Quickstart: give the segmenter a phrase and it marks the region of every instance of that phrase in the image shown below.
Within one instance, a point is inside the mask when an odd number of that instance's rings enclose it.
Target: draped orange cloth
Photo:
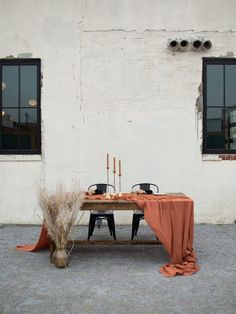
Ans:
[[[194,226],[194,208],[193,200],[186,196],[178,195],[149,195],[145,194],[141,195],[131,194],[122,194],[122,197],[114,196],[114,200],[121,199],[119,200],[135,201],[140,208],[144,211],[144,218],[150,226],[155,234],[163,245],[169,255],[171,263],[168,264],[161,267],[160,272],[165,276],[186,275],[190,275],[198,271],[199,267],[196,263],[196,254],[193,248]],[[37,243],[32,245],[17,246],[17,250],[30,251],[35,251],[40,249],[49,247],[49,240],[46,228],[42,225],[41,233]],[[87,196],[87,199],[105,199],[105,195],[93,195],[91,196]]]
[[[124,200],[135,201],[140,208],[144,211],[144,217],[145,219],[168,253],[171,261],[171,263],[161,267],[160,271],[164,276],[186,275],[190,275],[198,271],[199,267],[196,263],[196,254],[193,248],[194,228],[194,204],[192,199],[186,196],[170,194],[168,195],[158,195],[144,194],[140,195],[132,194],[122,194],[122,197],[115,196],[114,199],[120,199]],[[89,197],[89,199],[105,199],[104,195],[94,195]]]
[[[50,243],[50,239],[49,239],[46,227],[43,225],[42,224],[41,230],[38,241],[34,244],[30,244],[21,246],[16,246],[16,249],[19,250],[31,252],[39,250],[45,248],[49,248]]]

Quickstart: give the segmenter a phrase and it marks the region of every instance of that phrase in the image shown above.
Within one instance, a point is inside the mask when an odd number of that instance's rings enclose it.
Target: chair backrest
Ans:
[[[99,184],[93,184],[88,187],[88,191],[92,188],[96,189],[95,190],[95,194],[103,194],[107,192],[108,190],[109,187],[109,191],[111,187],[113,193],[114,191],[115,193],[115,187],[113,185],[109,184],[101,183],[97,183]]]
[[[134,185],[133,184],[132,189],[136,187],[139,187],[139,189],[143,190],[147,193],[152,194],[154,192],[152,188],[154,187],[156,191],[157,194],[159,192],[159,188],[156,184],[150,183],[139,183]]]

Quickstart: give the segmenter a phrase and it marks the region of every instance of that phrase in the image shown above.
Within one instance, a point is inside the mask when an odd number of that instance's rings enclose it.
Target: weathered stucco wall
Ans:
[[[229,161],[201,155],[201,114],[197,113],[195,105],[202,73],[202,56],[219,56],[236,54],[236,23],[233,13],[236,8],[235,1],[190,1],[140,1],[97,0],[81,1],[8,1],[0,0],[0,25],[2,32],[0,39],[0,57],[29,53],[42,60],[42,156],[0,156],[0,174],[1,178],[0,201],[0,223],[36,223],[40,221],[37,215],[37,202],[36,185],[40,182],[53,190],[58,179],[69,185],[72,179],[79,180],[82,188],[86,188],[90,183],[105,181],[105,156],[107,151],[123,160],[123,191],[130,190],[131,185],[140,181],[151,181],[157,183],[162,191],[181,191],[195,199],[195,222],[230,223],[235,220],[236,186],[235,172],[236,168],[236,160]],[[207,52],[170,52],[167,48],[167,39],[172,38],[194,38],[198,36],[211,39],[213,48]],[[117,223],[130,223],[131,213],[120,213],[115,215]],[[87,222],[88,217],[84,216],[83,223]]]

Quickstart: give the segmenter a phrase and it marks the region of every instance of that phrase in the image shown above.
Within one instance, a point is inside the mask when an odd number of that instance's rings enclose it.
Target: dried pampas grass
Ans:
[[[71,237],[72,228],[75,225],[78,212],[82,205],[84,200],[85,194],[74,189],[72,192],[65,192],[62,184],[59,184],[55,192],[56,193],[50,193],[45,189],[39,189],[39,204],[42,210],[44,223],[47,229],[49,237],[54,241],[57,248],[66,248],[68,241]]]

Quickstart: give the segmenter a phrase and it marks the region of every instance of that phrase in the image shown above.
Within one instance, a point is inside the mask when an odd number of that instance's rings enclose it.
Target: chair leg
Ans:
[[[90,215],[89,226],[88,232],[88,236],[87,240],[89,240],[93,233],[95,226],[96,218],[92,215]]]
[[[91,227],[92,217],[90,213],[89,225],[88,228],[88,235],[87,240],[89,240],[91,235]]]
[[[108,217],[107,218],[107,222],[109,230],[111,237],[113,234],[112,230],[113,232],[112,228],[113,230],[113,228],[111,219]]]
[[[137,217],[135,229],[135,236],[137,236],[138,230],[139,229],[140,217]]]
[[[133,240],[135,233],[135,225],[136,217],[133,213],[132,227],[131,241],[132,240]]]
[[[91,228],[92,226],[91,232],[91,236],[92,236],[95,228],[96,218],[97,217],[93,217],[92,221],[92,225]]]
[[[107,219],[110,220],[111,230],[112,228],[112,233],[114,240],[116,240],[116,236],[115,227],[114,215],[110,215],[112,216]]]
[[[116,237],[115,224],[114,218],[112,219],[113,221],[112,220],[113,226],[113,237],[116,242]]]

